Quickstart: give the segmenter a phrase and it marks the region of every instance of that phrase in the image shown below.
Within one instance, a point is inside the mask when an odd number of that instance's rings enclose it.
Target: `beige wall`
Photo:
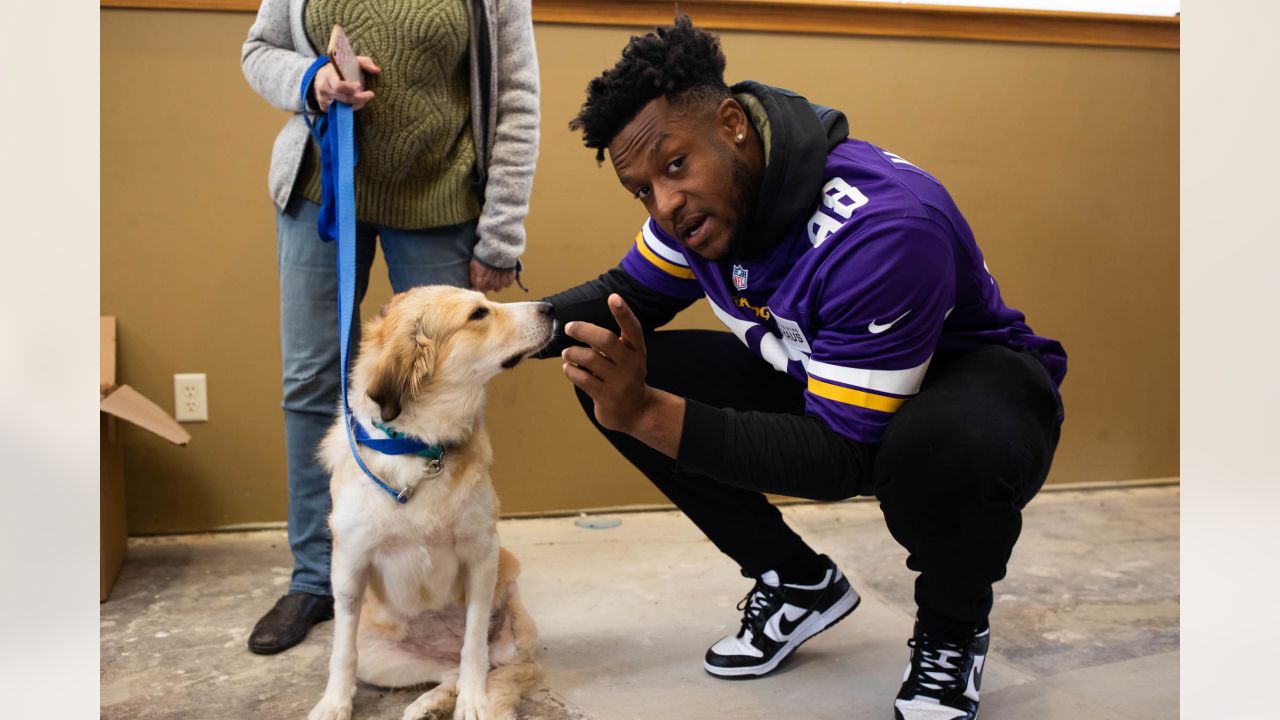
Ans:
[[[967,216],[1010,304],[1024,310],[1036,331],[1061,339],[1072,358],[1064,390],[1068,417],[1051,482],[1106,481],[1178,475],[1178,53],[1166,51],[724,32],[729,80],[751,78],[782,85],[848,112],[853,134],[887,147],[932,172],[946,184]],[[253,17],[244,13],[102,10],[102,312],[119,316],[119,377],[170,409],[174,372],[206,372],[209,379],[210,423],[187,425],[194,440],[182,450],[133,429],[125,434],[130,529],[135,534],[283,520],[285,503],[274,219],[264,184],[272,139],[285,117],[252,93],[239,74],[238,50]],[[526,281],[536,298],[590,277],[617,262],[644,216],[565,126],[581,103],[587,80],[615,60],[629,30],[540,24],[536,29],[543,80],[543,146],[530,214]],[[523,512],[658,502],[662,499],[589,428],[555,363],[528,363],[494,383],[488,416],[497,454],[496,479],[506,512]],[[375,309],[391,292],[378,268],[364,311]],[[680,326],[717,326],[701,306],[679,321]],[[509,290],[498,299],[524,298]]]

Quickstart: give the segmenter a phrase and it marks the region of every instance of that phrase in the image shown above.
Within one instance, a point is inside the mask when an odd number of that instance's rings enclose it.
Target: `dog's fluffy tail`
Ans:
[[[522,696],[538,686],[542,679],[542,668],[534,661],[496,667],[490,671],[487,681],[488,708],[491,717],[495,720],[516,720],[516,711]]]

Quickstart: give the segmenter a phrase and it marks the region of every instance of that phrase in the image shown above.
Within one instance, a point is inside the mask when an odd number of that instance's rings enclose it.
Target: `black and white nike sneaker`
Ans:
[[[907,642],[912,652],[901,689],[895,701],[894,720],[974,720],[977,716],[981,679],[989,644],[990,630],[984,629],[965,642],[951,642],[932,637],[925,633],[917,622],[913,637]]]
[[[739,632],[718,641],[706,653],[704,667],[708,673],[721,677],[750,677],[763,675],[772,671],[808,639],[830,627],[853,611],[860,602],[860,597],[830,559],[822,556],[827,569],[823,579],[815,585],[782,584],[776,572],[770,571],[761,576],[737,607],[744,612]]]

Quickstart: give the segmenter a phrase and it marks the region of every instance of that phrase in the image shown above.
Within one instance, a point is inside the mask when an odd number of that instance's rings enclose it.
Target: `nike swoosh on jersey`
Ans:
[[[878,325],[876,321],[872,321],[868,326],[868,331],[873,334],[878,334],[887,330],[912,311],[908,310],[898,317],[887,323]]]

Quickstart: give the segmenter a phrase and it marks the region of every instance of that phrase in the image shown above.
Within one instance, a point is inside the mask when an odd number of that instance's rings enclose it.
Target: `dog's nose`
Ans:
[[[554,317],[554,307],[549,303],[543,302],[536,303],[538,312],[543,315],[550,317]]]

